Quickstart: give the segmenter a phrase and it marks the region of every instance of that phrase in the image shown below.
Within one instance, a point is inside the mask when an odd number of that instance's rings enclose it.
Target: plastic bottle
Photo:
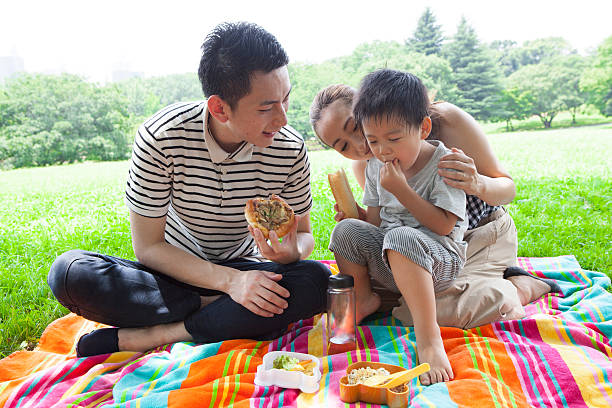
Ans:
[[[340,274],[330,276],[328,284],[327,297],[327,340],[328,338],[327,351],[328,355],[345,352],[356,349],[356,338],[355,334],[356,324],[356,307],[354,285],[354,280],[352,276]]]

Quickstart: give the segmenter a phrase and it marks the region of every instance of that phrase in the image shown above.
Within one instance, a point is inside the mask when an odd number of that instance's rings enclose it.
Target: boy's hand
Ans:
[[[382,187],[393,194],[397,197],[398,193],[402,188],[409,187],[406,179],[400,167],[399,162],[396,158],[393,162],[385,162],[383,167],[381,167],[380,172],[380,183]]]
[[[339,210],[337,202],[335,205],[334,203],[334,208],[335,212],[334,219],[337,222],[339,222],[345,218],[345,214],[341,211]],[[363,221],[366,221],[366,210],[361,207],[357,204],[356,205],[358,213],[359,219]]]

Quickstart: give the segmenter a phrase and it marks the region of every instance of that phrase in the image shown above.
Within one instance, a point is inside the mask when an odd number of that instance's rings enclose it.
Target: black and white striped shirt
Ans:
[[[245,142],[235,152],[226,153],[207,132],[208,111],[206,101],[174,104],[158,112],[140,127],[135,139],[126,191],[126,203],[131,210],[145,217],[166,217],[165,238],[167,242],[199,257],[215,263],[232,259],[258,256],[257,248],[247,228],[244,209],[247,200],[256,197],[264,198],[274,193],[285,199],[298,215],[309,211],[312,205],[310,186],[310,167],[304,141],[300,134],[289,126],[285,126],[275,135],[273,143],[269,147],[261,148]]]

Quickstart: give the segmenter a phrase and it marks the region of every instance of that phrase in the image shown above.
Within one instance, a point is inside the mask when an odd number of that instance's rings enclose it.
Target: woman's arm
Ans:
[[[474,195],[491,205],[502,205],[511,202],[516,194],[515,185],[510,175],[504,168],[495,155],[487,138],[481,128],[471,115],[449,103],[440,103],[435,105],[435,109],[440,113],[439,139],[449,148],[455,148],[452,153],[443,157],[439,164],[439,172],[446,183],[454,187],[464,190],[467,194]],[[454,171],[446,169],[460,170],[458,172]]]
[[[351,164],[352,169],[355,177],[358,183],[358,184],[361,188],[363,191],[365,184],[365,171],[367,164],[367,160],[354,160]]]

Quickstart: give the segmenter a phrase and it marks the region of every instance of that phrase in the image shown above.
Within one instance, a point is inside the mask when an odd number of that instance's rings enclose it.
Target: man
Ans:
[[[141,126],[135,139],[126,192],[126,202],[129,207],[133,247],[139,263],[75,249],[62,255],[51,266],[48,282],[56,298],[70,310],[87,318],[118,327],[97,330],[80,338],[76,354],[86,356],[123,350],[144,351],[160,345],[178,341],[214,342],[232,338],[251,338],[264,339],[278,337],[290,323],[313,315],[324,310],[328,269],[317,261],[305,261],[315,247],[308,213],[312,205],[308,156],[301,136],[287,124],[286,114],[291,87],[287,68],[288,58],[274,36],[252,23],[225,23],[216,27],[205,39],[198,74],[207,100],[199,103],[179,103],[161,110]],[[295,212],[297,221],[282,243],[273,232],[268,243],[260,231],[248,227],[243,211],[247,199],[269,196],[274,193],[285,199]],[[262,257],[273,262],[260,262]]]

